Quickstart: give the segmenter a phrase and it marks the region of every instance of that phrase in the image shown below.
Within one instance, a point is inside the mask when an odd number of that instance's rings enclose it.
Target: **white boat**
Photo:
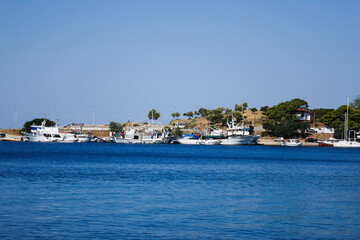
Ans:
[[[23,133],[26,138],[29,142],[55,142],[61,139],[59,129],[57,125],[53,127],[46,127],[45,124],[46,124],[46,120],[44,120],[40,126],[38,125],[31,125],[30,128],[31,132],[29,133]]]
[[[286,140],[281,142],[282,147],[283,146],[294,147],[302,146],[302,143],[297,139],[288,139]]]
[[[334,147],[349,148],[360,148],[360,142],[357,142],[356,139],[356,132],[353,130],[348,130],[349,108],[349,97],[347,100],[347,110],[345,114],[344,134],[344,140],[341,140],[337,142],[334,142],[333,145]],[[351,133],[353,133],[354,137],[352,139],[351,137]]]
[[[60,132],[61,139],[60,139],[56,142],[65,143],[73,143],[78,142],[78,138],[76,138],[75,133],[71,132]]]
[[[119,134],[113,138],[113,139],[115,143],[128,144],[158,144],[163,143],[164,140],[167,135],[168,134],[164,131],[161,133],[156,133],[155,131],[151,131],[140,133],[133,129],[127,129],[124,134]]]
[[[44,120],[40,126],[38,125],[32,125],[30,126],[31,132],[29,133],[23,133],[28,142],[76,142],[77,140],[74,135],[75,134],[60,132],[59,128],[57,124],[55,126],[49,127],[45,126],[46,122],[46,120]]]
[[[260,136],[261,135],[254,135],[250,134],[249,129],[249,127],[244,127],[242,123],[240,126],[236,124],[233,118],[232,119],[231,123],[227,123],[228,126],[225,134],[222,134],[222,136],[214,139],[218,139],[221,140],[221,145],[255,145]],[[217,136],[220,132],[218,130],[211,132],[211,135],[204,137],[213,137],[215,133]]]
[[[183,133],[182,138],[178,139],[177,140],[178,143],[182,144],[191,145],[195,145],[199,144],[200,140],[201,141],[198,136],[194,136],[193,134],[184,134]]]
[[[92,137],[86,134],[85,134],[79,133],[81,134],[75,134],[75,136],[78,140],[79,143],[89,143],[91,141]]]
[[[198,140],[196,144],[199,145],[219,145],[221,144],[221,140],[209,139],[204,139],[202,140]]]
[[[360,148],[360,142],[347,140],[343,140],[341,141],[340,141],[333,143],[334,148],[335,147],[352,148]]]

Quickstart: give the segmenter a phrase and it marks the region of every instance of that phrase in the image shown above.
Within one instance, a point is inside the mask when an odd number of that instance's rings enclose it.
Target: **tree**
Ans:
[[[267,110],[268,112],[269,107],[268,106],[264,106],[260,108],[260,111],[263,111],[266,115]]]
[[[246,110],[248,106],[248,104],[249,103],[245,102],[242,104],[243,110]]]
[[[170,115],[174,118],[178,118],[180,115],[180,113],[176,112],[174,113],[173,113]]]
[[[201,117],[205,117],[209,115],[210,114],[210,110],[209,110],[205,108],[200,108],[198,111],[201,116]]]
[[[242,112],[243,110],[243,108],[241,104],[235,104],[235,106],[234,111],[238,111]]]
[[[217,123],[221,123],[222,122],[224,117],[223,112],[224,110],[225,112],[225,108],[221,107],[218,107],[218,108],[211,110],[209,115],[205,118],[209,121],[215,124]]]
[[[317,118],[318,119],[319,119],[328,113],[332,111],[334,111],[334,109],[328,109],[321,108],[317,109],[313,109],[311,110],[312,114],[312,118],[315,122]]]
[[[160,117],[160,113],[155,110],[156,109],[151,109],[148,114],[148,118],[151,119],[156,120]]]
[[[293,99],[290,101],[282,102],[277,105],[270,107],[266,113],[267,121],[263,123],[263,128],[267,130],[271,134],[275,136],[280,136],[288,138],[290,137],[297,136],[299,131],[304,134],[306,129],[310,127],[310,124],[306,122],[295,122],[296,117],[294,113],[296,109],[300,108],[307,109],[308,105],[306,101],[301,99]]]
[[[241,111],[236,111],[233,113],[234,119],[235,117],[235,122],[238,123],[240,123],[243,119]]]
[[[304,136],[306,129],[310,128],[310,123],[306,122],[295,122],[289,119],[287,119],[281,124],[272,124],[268,122],[263,123],[263,128],[267,130],[270,134],[279,137],[290,138],[295,136],[297,137],[301,134],[302,135]],[[300,130],[300,134],[299,133]]]
[[[232,109],[226,108],[225,110],[225,114],[232,114],[233,113]]]
[[[193,117],[193,112],[189,111],[189,112],[183,114],[183,116],[187,116],[189,119]]]
[[[48,127],[55,126],[56,124],[56,123],[48,119],[44,118],[37,118],[35,119],[34,119],[30,121],[25,122],[23,126],[23,129],[22,130],[28,133],[31,132],[30,126],[33,125],[41,125],[44,120],[46,120],[45,126]]]
[[[198,111],[196,111],[194,112],[195,118],[196,118],[201,115]]]
[[[121,132],[123,131],[123,127],[121,123],[116,123],[118,122],[111,121],[109,125],[110,132],[117,132],[115,133]]]
[[[350,106],[353,108],[360,108],[360,95],[357,95],[354,100],[350,103]]]
[[[182,136],[182,132],[179,128],[175,128],[173,132],[171,133],[175,136],[181,137]]]
[[[254,114],[257,110],[257,108],[252,108],[250,109]]]
[[[338,109],[331,111],[330,111],[319,119],[319,121],[325,124],[326,126],[333,127],[336,131],[335,137],[340,138],[340,133],[341,135],[344,131],[345,125],[345,114],[347,110],[347,105],[343,105],[338,108]],[[351,107],[349,109],[348,129],[351,130],[360,131],[360,108],[355,109]]]
[[[295,120],[296,116],[295,117],[294,111],[299,108],[307,109],[308,108],[308,104],[305,100],[299,99],[292,99],[291,101],[283,102],[279,103],[279,104],[269,108],[266,114],[268,121],[272,121],[274,125],[275,124],[281,124],[286,120]]]
[[[249,103],[245,102],[242,104],[235,104],[235,109],[233,110],[237,111],[241,111],[242,112],[247,109],[248,105],[248,104]]]

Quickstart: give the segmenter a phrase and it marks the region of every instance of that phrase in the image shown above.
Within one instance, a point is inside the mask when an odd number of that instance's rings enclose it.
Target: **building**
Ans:
[[[294,111],[296,118],[295,120],[297,121],[306,122],[311,122],[311,111],[305,109],[299,108]]]

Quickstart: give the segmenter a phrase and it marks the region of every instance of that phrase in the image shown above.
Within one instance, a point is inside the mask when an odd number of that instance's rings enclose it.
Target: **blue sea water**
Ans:
[[[360,239],[360,149],[344,149],[312,147],[293,148],[256,146],[210,146],[154,145],[88,144],[29,143],[23,142],[0,142],[0,239]]]

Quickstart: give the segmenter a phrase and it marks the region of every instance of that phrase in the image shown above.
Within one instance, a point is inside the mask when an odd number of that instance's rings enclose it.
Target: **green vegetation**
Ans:
[[[175,136],[181,137],[183,133],[182,132],[179,128],[176,128],[172,130],[174,131],[170,132]]]
[[[306,122],[296,122],[295,119],[296,117],[294,113],[297,108],[307,109],[308,105],[306,101],[301,99],[293,99],[290,101],[279,103],[279,104],[269,108],[266,113],[267,121],[263,123],[263,128],[266,129],[269,134],[275,136],[279,137],[281,136],[285,138],[298,137],[299,131],[303,136],[305,134],[305,130],[309,128],[310,124]]]
[[[24,131],[28,133],[31,132],[30,126],[34,124],[35,125],[41,125],[44,120],[46,120],[46,122],[45,126],[49,127],[51,126],[55,126],[56,124],[56,123],[48,119],[44,118],[38,118],[34,119],[30,121],[28,121],[24,123],[22,131]]]
[[[360,108],[360,95],[357,95],[355,98],[350,104],[351,107],[357,109],[355,108]]]
[[[193,117],[194,116],[193,112],[189,111],[189,112],[183,114],[183,116],[185,116],[189,118],[189,119]]]
[[[317,109],[313,109],[311,110],[312,114],[312,119],[313,123],[315,120],[315,122],[322,117],[328,113],[334,110],[335,109],[327,109],[323,108],[319,108]]]
[[[156,109],[151,109],[148,114],[148,118],[153,120],[157,120],[160,116],[160,113],[155,110]]]
[[[207,117],[210,113],[211,111],[205,108],[200,108],[198,111],[199,115],[202,117]]]
[[[110,132],[113,132],[118,133],[123,131],[123,127],[121,123],[116,123],[118,122],[111,121],[109,125]]]
[[[173,113],[170,115],[174,118],[178,118],[180,115],[180,113],[176,112],[174,113]]]
[[[341,134],[342,134],[344,130],[345,114],[347,110],[347,105],[343,105],[338,108],[338,109],[330,111],[319,119],[319,121],[323,123],[327,126],[332,127],[335,129],[335,137],[337,138],[341,138]],[[360,108],[354,108],[350,106],[349,109],[349,114],[348,129],[354,130],[356,131],[360,131]]]
[[[270,108],[268,106],[264,106],[260,108],[261,109],[259,110],[264,112],[265,115],[268,110]]]

